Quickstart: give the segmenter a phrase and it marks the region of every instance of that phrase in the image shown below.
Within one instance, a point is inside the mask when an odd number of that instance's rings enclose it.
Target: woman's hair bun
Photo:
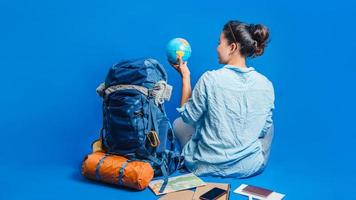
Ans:
[[[252,38],[252,39],[256,41],[255,46],[254,56],[258,56],[262,55],[266,46],[268,42],[269,35],[269,31],[267,27],[261,24],[255,24],[257,25],[251,24],[249,26],[249,31]]]

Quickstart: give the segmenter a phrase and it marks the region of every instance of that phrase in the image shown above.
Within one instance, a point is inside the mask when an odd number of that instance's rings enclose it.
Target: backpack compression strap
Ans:
[[[133,89],[136,90],[140,91],[141,93],[147,96],[149,95],[149,90],[146,88],[142,86],[132,85],[114,85],[107,88],[106,88],[104,83],[101,83],[96,90],[99,95],[100,96],[102,97],[107,96],[116,91],[123,90]]]
[[[163,81],[159,81],[154,85],[153,89],[149,89],[145,87],[136,85],[123,85],[125,84],[119,85],[114,85],[107,88],[106,87],[104,83],[102,83],[97,87],[96,91],[98,95],[104,98],[108,96],[112,93],[120,90],[124,90],[133,89],[138,91],[148,97],[153,97],[156,105],[162,104],[170,99],[173,87],[162,80]]]
[[[168,178],[169,174],[168,171],[168,167],[165,161],[165,156],[161,159],[159,159],[151,155],[150,156],[149,154],[148,159],[157,165],[160,166],[161,171],[164,178],[163,181],[163,183],[159,191],[161,193],[163,193],[168,183]]]

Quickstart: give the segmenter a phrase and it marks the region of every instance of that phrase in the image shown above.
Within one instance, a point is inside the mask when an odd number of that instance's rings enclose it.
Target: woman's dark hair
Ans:
[[[268,42],[269,35],[269,31],[267,27],[261,24],[249,24],[233,20],[226,23],[223,28],[224,35],[227,39],[229,44],[235,43],[239,43],[240,47],[240,52],[242,56],[249,57],[254,57],[262,55],[266,46]]]

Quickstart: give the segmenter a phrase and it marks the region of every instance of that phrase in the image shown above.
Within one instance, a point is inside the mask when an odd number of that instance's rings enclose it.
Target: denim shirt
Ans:
[[[274,90],[271,82],[264,76],[251,67],[246,68],[242,68],[230,65],[225,65],[224,67],[204,73],[197,83],[192,92],[191,98],[181,107],[177,109],[185,123],[191,124],[196,130],[192,137],[182,150],[182,154],[185,158],[185,164],[188,169],[198,175],[206,175],[230,177],[247,177],[255,174],[262,170],[265,164],[260,140],[272,125],[272,112],[274,108]]]

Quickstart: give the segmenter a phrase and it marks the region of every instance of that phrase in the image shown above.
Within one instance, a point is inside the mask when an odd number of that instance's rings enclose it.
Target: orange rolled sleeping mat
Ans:
[[[82,164],[82,174],[86,177],[90,179],[126,187],[133,188],[138,190],[142,190],[146,188],[152,179],[154,175],[154,171],[150,164],[146,162],[140,161],[131,161],[126,158],[121,156],[105,154],[104,152],[95,152],[85,157]]]

